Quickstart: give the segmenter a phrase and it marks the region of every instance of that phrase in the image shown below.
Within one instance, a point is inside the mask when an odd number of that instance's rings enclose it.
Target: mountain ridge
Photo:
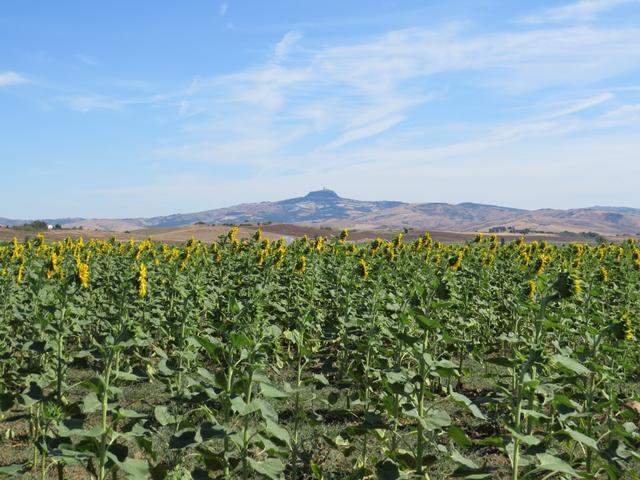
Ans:
[[[120,231],[159,227],[176,227],[200,222],[215,224],[262,223],[266,222],[319,225],[368,229],[387,229],[412,228],[418,229],[468,232],[500,229],[545,232],[592,232],[607,235],[637,235],[640,231],[640,209],[625,207],[597,206],[572,209],[546,209],[530,210],[469,202],[451,204],[442,202],[412,203],[385,200],[375,201],[365,201],[341,197],[334,191],[327,188],[309,192],[305,195],[282,200],[245,203],[221,208],[189,213],[178,213],[162,216],[114,219],[42,219],[49,223],[59,223],[66,227],[80,227],[91,229]],[[24,224],[26,220],[13,220],[0,217],[0,224],[12,226]]]

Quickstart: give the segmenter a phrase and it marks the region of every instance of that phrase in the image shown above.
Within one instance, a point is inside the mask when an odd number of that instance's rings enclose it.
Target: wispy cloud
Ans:
[[[622,121],[625,123],[636,122],[636,123],[640,122],[640,104],[627,104],[610,111],[606,113],[602,118],[606,120],[611,120]]]
[[[418,171],[426,165],[460,164],[478,157],[490,158],[493,151],[503,161],[505,153],[541,140],[559,142],[584,132],[606,132],[619,127],[638,128],[637,102],[629,101],[637,86],[601,86],[609,79],[640,70],[640,28],[613,28],[590,26],[540,26],[533,29],[479,34],[456,23],[432,28],[414,28],[389,31],[376,36],[330,44],[307,37],[294,30],[284,33],[265,53],[262,62],[224,75],[196,77],[187,88],[168,94],[143,97],[119,98],[97,95],[82,95],[70,99],[71,106],[78,111],[117,110],[151,105],[174,111],[177,124],[176,134],[159,147],[150,147],[152,158],[165,163],[248,167],[252,178],[258,174],[272,178],[281,178],[286,172],[299,180],[307,176],[331,185],[343,168],[381,173],[395,165],[408,171]],[[457,97],[462,90],[473,96],[517,100],[520,110],[492,111],[463,123],[466,110]],[[440,136],[432,132],[445,130],[455,120],[433,120],[429,108],[440,108],[456,101],[458,116],[455,132]]]
[[[97,60],[95,58],[82,54],[78,54],[74,57],[82,63],[89,66],[97,66],[98,64]]]
[[[84,113],[94,110],[118,110],[124,106],[123,101],[103,97],[93,96],[77,96],[69,99],[69,103],[72,109]]]
[[[108,110],[117,111],[129,106],[144,105],[173,104],[177,95],[163,94],[144,97],[134,97],[120,98],[96,95],[80,95],[63,99],[72,109],[82,113],[85,113],[96,110]]]
[[[609,101],[616,97],[610,92],[604,92],[599,94],[574,102],[558,110],[546,114],[543,118],[549,119],[556,118],[580,112],[594,107]]]
[[[547,9],[540,13],[528,16],[524,18],[524,22],[535,24],[551,22],[580,22],[592,20],[599,14],[620,6],[630,4],[640,4],[640,0],[579,0],[579,1],[561,6]]]
[[[220,4],[219,11],[219,15],[221,16],[225,16],[228,10],[228,4],[225,2],[224,2]]]
[[[295,45],[302,37],[302,35],[296,32],[291,31],[286,33],[282,39],[277,43],[274,49],[273,62],[278,63],[286,59],[289,54]]]
[[[350,143],[377,135],[390,129],[403,121],[405,117],[399,115],[395,115],[360,127],[347,130],[336,139],[324,147],[325,150],[334,149]]]
[[[273,56],[264,65],[229,75],[200,80],[192,86],[190,104],[194,106],[206,101],[214,108],[242,117],[255,115],[255,106],[262,108],[275,131],[288,128],[291,122],[308,124],[310,133],[334,136],[315,147],[327,149],[336,149],[356,141],[386,132],[406,118],[410,110],[422,106],[439,93],[427,88],[428,80],[438,75],[460,75],[466,72],[465,82],[481,90],[525,92],[556,86],[578,88],[640,67],[640,29],[600,29],[589,27],[559,28],[470,36],[456,26],[447,26],[440,29],[410,29],[393,31],[368,41],[321,48],[299,48],[294,62],[288,61],[292,48],[303,40],[299,34],[290,31],[275,45]],[[545,115],[554,118],[580,112],[613,99],[613,93],[604,92],[549,111]]]
[[[18,73],[11,71],[0,73],[0,87],[4,87],[19,84],[26,83],[29,81],[24,77]]]

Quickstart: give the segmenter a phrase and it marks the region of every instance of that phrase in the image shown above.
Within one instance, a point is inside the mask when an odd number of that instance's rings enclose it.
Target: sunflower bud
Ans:
[[[83,288],[89,288],[89,264],[80,262],[77,266],[77,272],[80,283]]]
[[[305,256],[301,256],[298,260],[295,266],[295,271],[299,273],[304,273],[306,270],[306,266],[307,260]]]
[[[609,273],[607,269],[603,266],[601,268],[600,266],[599,277],[601,282],[606,284],[609,280]]]
[[[561,298],[568,298],[572,297],[577,296],[582,292],[582,280],[574,274],[567,272],[563,272],[559,274],[554,286],[558,293]]]
[[[624,326],[624,334],[625,340],[629,341],[633,341],[636,339],[634,330],[633,325],[633,321],[630,312],[625,312],[622,318]]]
[[[537,286],[536,282],[533,280],[529,280],[525,289],[525,293],[528,298],[530,299],[534,299],[536,294]]]
[[[367,263],[364,259],[360,259],[358,265],[358,272],[361,278],[365,280],[368,278],[369,272],[369,267]]]
[[[140,297],[143,298],[148,294],[147,285],[147,270],[145,264],[141,263],[139,268],[138,283],[138,292]]]

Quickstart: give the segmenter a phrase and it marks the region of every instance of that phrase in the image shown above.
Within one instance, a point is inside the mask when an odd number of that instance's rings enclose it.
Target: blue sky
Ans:
[[[112,0],[108,2],[9,0],[0,4],[0,216],[15,218],[148,216],[204,210],[244,202],[284,199],[326,186],[351,199],[452,202],[470,201],[528,208],[566,208],[597,205],[640,206],[640,0],[516,1],[481,0],[441,1],[190,1]]]

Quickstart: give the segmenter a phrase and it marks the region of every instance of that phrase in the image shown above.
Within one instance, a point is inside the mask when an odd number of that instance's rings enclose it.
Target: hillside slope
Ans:
[[[344,226],[363,229],[386,229],[413,228],[421,230],[431,230],[465,232],[484,231],[497,227],[544,232],[594,232],[606,235],[636,235],[640,233],[640,209],[621,207],[594,207],[565,210],[553,209],[528,210],[473,203],[448,204],[444,203],[407,203],[396,201],[365,201],[343,198],[330,190],[325,189],[311,192],[304,196],[273,202],[248,203],[222,208],[191,213],[143,218],[115,219],[65,219],[45,220],[49,223],[61,223],[66,227],[81,227],[92,230],[124,231],[158,227],[174,227],[202,222],[207,224],[278,223],[309,225],[324,225],[339,228]],[[0,224],[19,225],[26,221],[0,218]]]

